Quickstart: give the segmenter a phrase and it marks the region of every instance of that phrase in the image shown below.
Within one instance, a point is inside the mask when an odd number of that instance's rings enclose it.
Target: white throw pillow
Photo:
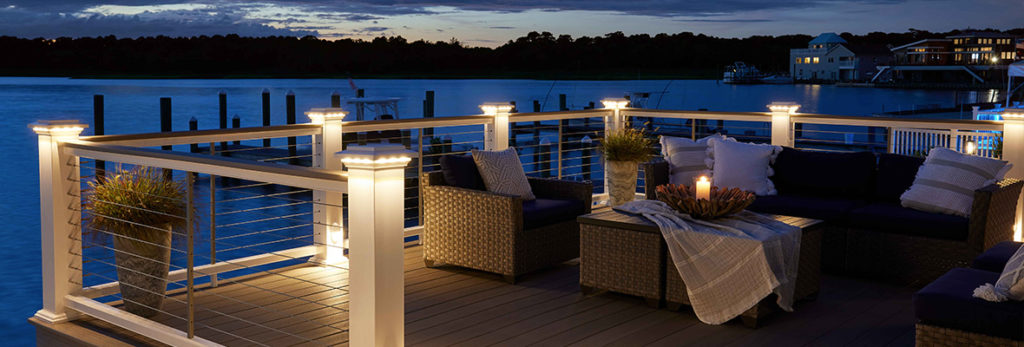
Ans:
[[[510,148],[500,151],[494,151],[472,150],[472,156],[486,187],[489,192],[518,196],[526,200],[534,200],[535,197],[530,186],[515,148]]]
[[[974,199],[974,191],[1001,180],[1012,165],[1005,161],[963,154],[949,149],[936,147],[931,149],[925,161],[918,171],[910,189],[901,195],[901,206],[923,211],[941,213],[969,217]]]
[[[713,138],[731,141],[736,141],[719,134],[714,134],[694,141],[688,138],[665,136],[660,137],[662,154],[669,167],[669,183],[676,184],[693,185],[696,178],[703,175],[710,176],[713,165],[713,161],[708,152],[708,141]]]
[[[783,147],[770,145],[744,143],[711,138],[708,143],[710,151],[714,152],[713,177],[713,184],[718,187],[729,188],[733,187],[752,192],[760,196],[777,194],[774,183],[768,178],[774,174],[770,166]]]
[[[1024,266],[1024,247],[1020,247],[1009,260],[1005,266],[999,278],[995,284],[986,284],[974,290],[974,297],[980,298],[989,301],[999,302],[1009,300],[1019,301],[1024,300]]]

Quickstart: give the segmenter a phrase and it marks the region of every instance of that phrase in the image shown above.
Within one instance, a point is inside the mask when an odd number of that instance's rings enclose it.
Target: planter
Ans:
[[[164,299],[169,269],[171,241],[171,228],[167,227],[166,233],[151,229],[142,233],[134,232],[131,237],[123,236],[115,236],[113,241],[115,250],[115,259],[120,291],[123,299],[125,311],[143,317],[151,317],[159,314]]]
[[[625,161],[607,161],[607,176],[609,199],[609,206],[614,207],[634,200],[636,191],[636,186],[639,162]]]

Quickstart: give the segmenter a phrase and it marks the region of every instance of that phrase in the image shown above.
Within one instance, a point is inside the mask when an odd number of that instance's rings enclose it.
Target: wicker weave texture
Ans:
[[[802,229],[800,252],[798,265],[797,282],[794,299],[799,300],[812,296],[820,291],[821,250],[823,228],[818,225]],[[666,257],[666,263],[665,298],[670,307],[684,304],[689,305],[689,301],[686,287],[670,257]],[[763,302],[757,306],[767,304],[774,305],[774,302]],[[766,299],[773,301],[773,296]],[[759,308],[755,307],[751,309],[755,311]],[[754,313],[751,317],[757,317]]]
[[[580,282],[581,286],[643,297],[648,299],[661,300],[664,292],[664,265],[667,251],[661,234],[635,231],[587,224],[582,224],[581,229],[580,266]]]
[[[1007,346],[1024,347],[1024,342],[954,329],[940,327],[918,323],[916,326],[915,343],[917,347],[986,347]]]
[[[574,219],[533,229],[523,230],[522,200],[516,197],[443,185],[444,179],[440,172],[424,173],[422,192],[424,203],[424,229],[421,235],[425,261],[448,264],[510,276],[517,276],[579,257],[579,227]],[[531,185],[545,190],[541,197],[580,199],[586,190],[584,203],[588,211],[591,203],[590,193],[592,186],[590,182],[582,182],[530,179]]]

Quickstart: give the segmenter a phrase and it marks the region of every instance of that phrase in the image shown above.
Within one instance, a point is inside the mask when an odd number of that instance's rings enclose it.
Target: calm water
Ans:
[[[283,124],[285,119],[284,96],[288,90],[294,90],[301,123],[303,109],[328,106],[330,93],[336,89],[346,98],[354,95],[346,80],[77,80],[58,78],[0,78],[0,152],[6,157],[2,165],[5,180],[0,207],[6,229],[0,232],[0,257],[6,261],[0,268],[0,319],[0,338],[7,345],[27,345],[35,342],[32,327],[25,320],[41,307],[39,269],[38,169],[35,136],[25,125],[37,119],[78,119],[88,122],[92,120],[92,94],[104,94],[106,98],[106,134],[152,132],[159,131],[159,97],[173,97],[173,129],[186,131],[189,117],[197,117],[201,129],[217,127],[217,92],[222,89],[228,93],[229,116],[240,115],[243,127],[260,123],[260,93],[265,87],[271,90],[272,123]],[[567,94],[570,109],[579,109],[591,102],[633,91],[654,92],[648,106],[666,109],[706,109],[718,111],[765,111],[771,101],[795,101],[803,105],[802,112],[848,115],[866,115],[930,104],[952,105],[955,92],[856,88],[810,85],[776,85],[732,86],[710,81],[610,81],[454,80],[356,80],[356,84],[370,96],[400,97],[400,117],[419,117],[422,112],[421,101],[426,90],[436,90],[436,116],[479,114],[478,104],[490,101],[516,101],[522,111],[532,110],[532,100],[542,101],[545,111],[557,110],[559,94]],[[986,92],[977,96],[982,100],[991,96]]]

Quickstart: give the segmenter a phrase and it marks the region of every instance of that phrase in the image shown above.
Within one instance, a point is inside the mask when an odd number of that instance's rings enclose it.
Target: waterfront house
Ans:
[[[795,81],[826,81],[833,82],[860,81],[870,79],[876,70],[875,66],[888,64],[891,55],[883,47],[875,45],[851,45],[835,33],[823,33],[809,42],[807,48],[790,49],[790,74]]]
[[[891,66],[882,66],[872,80],[876,82],[886,81],[915,83],[920,82],[934,83],[939,82],[964,83],[1001,83],[1008,65],[1022,58],[1015,45],[1016,39],[1013,35],[990,32],[970,32],[939,39],[925,39],[890,48],[895,58],[895,64]]]

